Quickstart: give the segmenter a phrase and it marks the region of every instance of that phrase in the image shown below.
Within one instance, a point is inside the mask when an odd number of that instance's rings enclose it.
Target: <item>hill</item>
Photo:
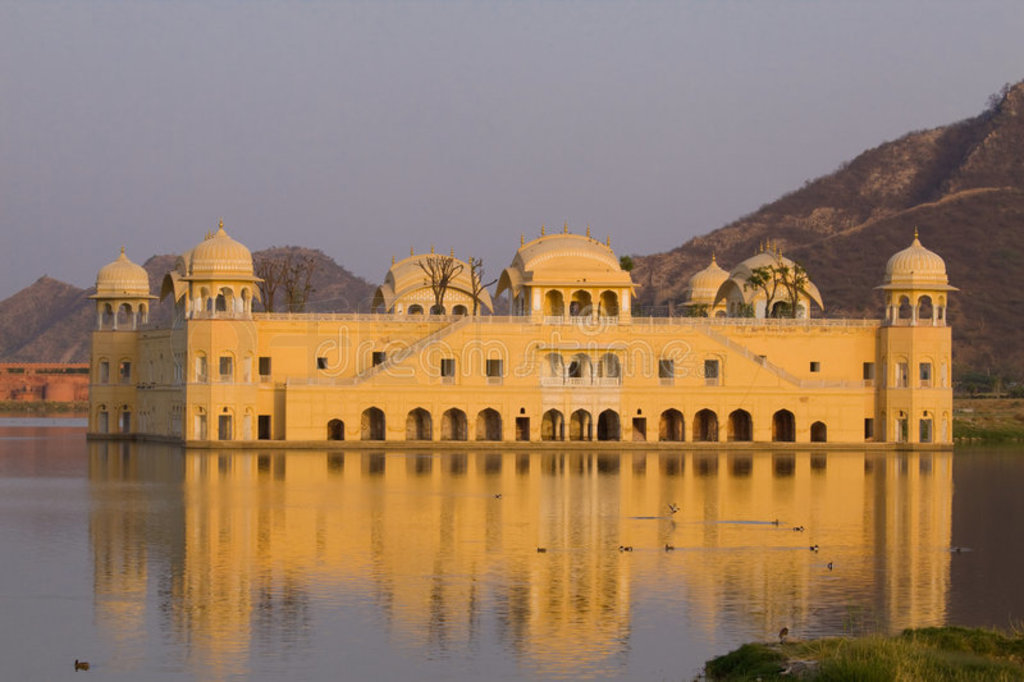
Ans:
[[[44,276],[28,287],[0,302],[0,361],[60,362],[88,362],[90,333],[95,325],[95,303],[88,298],[95,288],[84,289]],[[374,286],[349,272],[319,250],[288,246],[277,247],[254,253],[254,259],[262,256],[277,257],[289,252],[297,257],[309,257],[314,264],[313,287],[306,309],[323,312],[349,312],[368,309]],[[164,276],[174,265],[178,255],[153,255],[143,265],[149,274],[151,291],[158,294]],[[171,319],[172,303],[168,300],[154,301],[150,318],[154,323],[167,323]]]
[[[978,116],[936,129],[914,132],[865,152],[836,170],[732,223],[666,253],[635,258],[634,278],[642,285],[640,304],[656,308],[680,301],[689,277],[708,263],[713,252],[726,269],[756,252],[760,244],[771,240],[788,256],[803,264],[823,294],[827,316],[881,317],[881,295],[873,289],[881,283],[887,258],[910,243],[915,227],[919,228],[923,244],[945,258],[951,283],[962,290],[951,297],[949,318],[954,331],[955,373],[985,372],[1019,380],[1024,377],[1024,329],[1011,314],[1024,299],[1024,131],[1024,82],[1008,87]]]

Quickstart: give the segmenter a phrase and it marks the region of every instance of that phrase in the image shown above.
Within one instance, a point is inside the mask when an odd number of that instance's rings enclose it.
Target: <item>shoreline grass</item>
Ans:
[[[988,629],[947,626],[906,630],[895,636],[871,635],[853,638],[827,638],[778,644],[746,644],[731,652],[708,661],[704,670],[705,679],[734,681],[786,679],[799,679],[829,681],[838,680],[933,680],[937,681],[984,680],[1024,680],[1024,634],[1017,632],[1008,634]]]

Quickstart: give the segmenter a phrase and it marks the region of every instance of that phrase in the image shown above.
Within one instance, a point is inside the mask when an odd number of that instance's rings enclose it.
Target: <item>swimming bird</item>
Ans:
[[[805,527],[801,525],[802,526],[796,526],[791,529],[795,532],[804,532],[805,528]]]
[[[818,552],[820,546],[816,544],[809,546],[809,550],[813,552]]]
[[[770,522],[771,525],[779,526],[780,524],[779,518],[778,520],[777,518]]]
[[[546,553],[547,551],[547,549],[543,547],[537,547],[536,551],[538,552],[536,553]]]
[[[634,547],[630,546],[626,546],[620,545],[618,549],[621,552],[632,552]]]
[[[831,571],[833,570],[833,562],[829,561],[831,562],[828,562],[827,567],[828,570]]]
[[[665,552],[674,551],[675,547],[673,545],[665,543]]]
[[[780,629],[778,636],[779,638],[780,644],[784,644],[787,637],[789,633],[788,627],[784,627]]]
[[[500,499],[502,498],[502,494],[501,493],[497,493],[492,496],[496,499]]]
[[[75,671],[88,671],[90,668],[90,664],[86,661],[80,661],[79,659],[75,659],[74,667]]]
[[[668,507],[670,512],[670,513],[674,514],[678,512],[679,511],[679,507],[677,504],[673,503],[669,503]]]

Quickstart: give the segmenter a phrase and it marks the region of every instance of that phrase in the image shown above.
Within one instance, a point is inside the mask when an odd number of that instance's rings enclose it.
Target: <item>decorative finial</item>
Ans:
[[[414,256],[415,255],[414,251],[414,247],[412,245],[410,248],[410,256]]]
[[[713,264],[717,264],[716,261],[716,254],[714,250],[713,250],[712,254],[711,263]]]
[[[609,234],[606,238],[606,246],[610,247],[610,236]]]
[[[521,248],[524,245],[525,241],[525,236],[522,232],[521,234],[520,241]]]
[[[435,254],[435,249],[433,244],[432,243],[430,249],[430,253],[431,255]]]
[[[219,230],[223,230],[224,223],[223,222],[223,218],[219,219]]]
[[[591,238],[591,229],[589,224],[587,224],[586,232],[586,236],[589,238]]]
[[[120,254],[123,258],[125,255],[125,247],[122,245],[120,249]]]
[[[395,265],[396,260],[394,255],[392,255],[391,260],[391,264],[394,265]]]
[[[541,228],[541,235],[542,237],[545,236],[545,227],[542,223]]]
[[[454,249],[452,246],[450,249],[450,257],[454,258]]]
[[[919,239],[919,235],[917,226],[915,226],[914,231],[914,239],[917,240]]]
[[[563,229],[563,234],[567,234],[568,233],[568,229],[567,220],[564,224]]]

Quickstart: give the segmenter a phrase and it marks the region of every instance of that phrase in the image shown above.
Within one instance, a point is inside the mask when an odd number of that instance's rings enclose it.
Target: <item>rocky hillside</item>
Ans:
[[[90,333],[95,323],[94,302],[88,298],[95,289],[81,289],[45,276],[28,287],[0,303],[0,361],[79,362],[88,360]],[[306,309],[324,312],[348,312],[368,309],[374,286],[349,272],[318,250],[295,247],[277,247],[254,253],[254,259],[264,255],[274,257],[286,252],[302,258],[310,258],[314,264],[313,287]],[[156,255],[148,259],[143,266],[149,274],[151,291],[158,296],[164,275],[174,266],[177,255]],[[154,301],[151,313],[151,321],[167,323],[171,316],[170,298],[162,302]]]
[[[743,218],[666,253],[635,258],[634,278],[642,284],[641,303],[656,307],[679,302],[689,277],[707,264],[713,251],[725,269],[756,252],[760,244],[769,240],[778,244],[786,255],[803,264],[823,294],[827,316],[881,317],[881,296],[872,288],[881,283],[887,257],[910,244],[915,226],[920,229],[922,243],[944,257],[952,284],[962,290],[952,297],[949,317],[954,330],[956,372],[989,372],[1018,380],[1024,377],[1024,327],[1015,318],[1014,310],[1022,303],[1024,279],[1024,81],[1004,91],[988,110],[973,118],[933,130],[914,132],[865,152],[830,175],[818,179]]]

